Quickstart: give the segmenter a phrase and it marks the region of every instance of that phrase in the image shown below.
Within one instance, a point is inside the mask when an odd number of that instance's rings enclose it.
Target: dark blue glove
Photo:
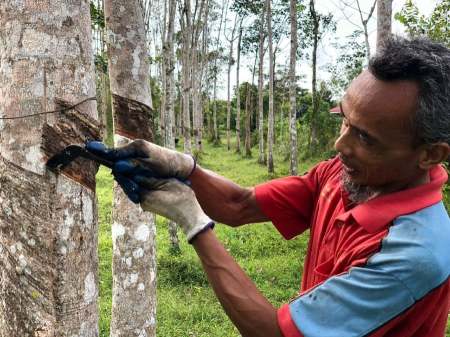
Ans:
[[[150,173],[143,168],[130,162],[125,159],[132,158],[137,154],[135,151],[111,149],[107,147],[104,143],[97,141],[90,141],[86,143],[85,149],[96,155],[114,163],[112,170],[112,173],[115,179],[132,202],[137,204],[141,202],[141,197],[142,189],[137,182],[133,180],[135,173],[139,173],[142,176],[150,176]]]

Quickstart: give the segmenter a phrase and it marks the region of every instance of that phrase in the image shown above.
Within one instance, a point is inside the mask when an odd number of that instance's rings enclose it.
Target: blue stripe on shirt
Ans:
[[[412,214],[397,218],[382,242],[381,250],[370,258],[365,267],[352,267],[348,273],[330,278],[322,284],[290,303],[290,313],[295,324],[305,337],[341,337],[364,336],[399,315],[432,290],[442,284],[450,276],[450,221],[442,202]]]

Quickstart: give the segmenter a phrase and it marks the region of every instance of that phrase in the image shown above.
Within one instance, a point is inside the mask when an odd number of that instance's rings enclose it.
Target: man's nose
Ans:
[[[346,156],[350,156],[352,152],[352,148],[350,138],[350,128],[342,124],[339,137],[336,140],[334,146],[336,151]]]

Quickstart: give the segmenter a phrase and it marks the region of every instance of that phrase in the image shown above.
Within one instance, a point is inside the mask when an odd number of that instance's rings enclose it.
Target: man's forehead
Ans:
[[[378,79],[367,70],[358,76],[351,84],[343,97],[341,102],[344,115],[359,128],[379,139],[388,140],[413,137],[413,126],[415,113],[417,109],[418,95],[418,85],[411,81],[383,81]]]
[[[400,114],[406,113],[408,114],[415,113],[418,104],[419,86],[416,82],[406,80],[386,81],[376,78],[370,71],[366,70],[356,77],[352,82],[345,93],[342,100],[350,104],[361,105],[367,108],[372,106],[381,112]]]

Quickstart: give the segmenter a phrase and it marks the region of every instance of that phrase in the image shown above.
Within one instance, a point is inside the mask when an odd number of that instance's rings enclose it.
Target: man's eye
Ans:
[[[372,140],[365,134],[360,132],[358,134],[360,141],[366,145],[371,145],[373,144]]]

